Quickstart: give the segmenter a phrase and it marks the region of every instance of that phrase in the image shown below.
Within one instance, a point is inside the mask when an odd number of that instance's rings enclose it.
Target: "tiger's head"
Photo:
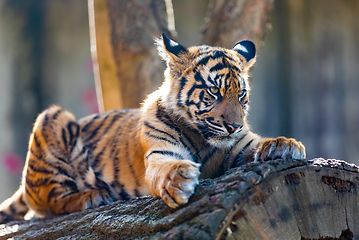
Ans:
[[[198,129],[208,141],[211,145],[219,147],[229,147],[234,143],[235,139],[246,126],[246,117],[248,110],[248,97],[250,90],[248,79],[248,72],[254,63],[256,51],[255,46],[251,41],[243,41],[236,43],[232,49],[227,49],[219,47],[213,47],[204,45],[186,48],[174,41],[169,39],[163,34],[159,48],[160,54],[167,62],[167,68],[165,72],[165,81],[159,90],[161,96],[161,100],[167,109],[172,109],[177,114]]]

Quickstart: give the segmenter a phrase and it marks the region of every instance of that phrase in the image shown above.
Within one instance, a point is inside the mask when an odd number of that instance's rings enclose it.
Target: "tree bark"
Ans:
[[[97,83],[100,109],[105,110],[124,108],[137,108],[147,95],[157,89],[163,81],[163,77],[164,65],[158,56],[157,51],[154,45],[154,37],[159,37],[163,32],[172,37],[170,30],[168,30],[166,6],[164,0],[123,0],[119,1],[115,0],[99,0],[93,1],[89,0],[89,14],[90,20],[92,53],[94,61],[95,75]]]
[[[268,25],[268,16],[272,8],[273,0],[212,0],[208,11],[205,24],[202,35],[204,44],[220,46],[231,48],[238,41],[247,39],[253,41],[256,45],[258,49],[261,45]]]
[[[0,239],[6,239],[12,237],[16,239],[56,239],[60,238],[69,239],[353,239],[359,234],[358,205],[359,201],[357,187],[359,179],[359,170],[357,166],[342,161],[334,160],[315,159],[308,161],[293,161],[275,160],[262,163],[253,163],[230,170],[224,175],[215,179],[206,179],[201,181],[189,203],[175,210],[171,209],[161,200],[148,196],[135,199],[125,202],[121,201],[102,207],[77,213],[52,218],[13,222],[0,226]]]

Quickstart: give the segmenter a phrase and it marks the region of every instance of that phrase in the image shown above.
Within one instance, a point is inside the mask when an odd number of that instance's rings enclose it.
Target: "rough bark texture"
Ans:
[[[262,43],[267,27],[268,15],[271,10],[273,4],[273,0],[212,0],[208,11],[205,26],[203,32],[203,43],[209,45],[217,45],[229,48],[233,47],[233,44],[241,40],[248,39],[252,41],[259,47]]]
[[[16,239],[358,239],[359,235],[358,202],[358,194],[359,170],[357,166],[342,161],[334,160],[315,159],[308,161],[292,161],[274,160],[260,164],[254,163],[231,170],[219,178],[202,180],[189,204],[174,210],[169,209],[162,200],[149,197],[144,197],[125,202],[118,202],[99,208],[69,215],[52,218],[13,222],[0,226],[0,239],[6,239],[12,237]]]

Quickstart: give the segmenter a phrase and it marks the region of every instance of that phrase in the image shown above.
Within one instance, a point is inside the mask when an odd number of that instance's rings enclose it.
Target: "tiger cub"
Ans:
[[[240,41],[231,49],[207,46],[198,46],[186,48],[163,35],[158,41],[160,55],[167,61],[165,80],[160,88],[149,96],[140,109],[115,110],[90,116],[76,121],[72,114],[57,106],[50,107],[38,116],[31,134],[22,183],[18,191],[1,205],[0,214],[0,223],[22,218],[31,209],[39,216],[59,215],[84,210],[113,202],[120,199],[124,200],[150,194],[164,200],[169,207],[174,208],[187,203],[200,178],[212,178],[223,174],[227,169],[253,161],[264,161],[277,158],[288,159],[305,159],[305,148],[302,143],[290,138],[263,138],[251,132],[246,119],[248,111],[248,99],[250,91],[248,72],[254,63],[256,51],[254,44],[250,41]]]

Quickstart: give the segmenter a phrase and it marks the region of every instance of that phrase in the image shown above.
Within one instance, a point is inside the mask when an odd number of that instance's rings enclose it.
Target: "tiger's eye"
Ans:
[[[220,89],[213,87],[210,88],[211,93],[216,94],[220,91],[218,90]]]

